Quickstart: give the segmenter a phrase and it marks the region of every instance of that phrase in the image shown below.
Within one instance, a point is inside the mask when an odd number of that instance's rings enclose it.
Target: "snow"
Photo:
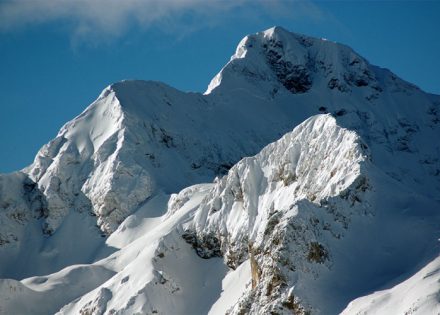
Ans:
[[[387,290],[379,291],[367,296],[359,298],[350,303],[340,315],[357,314],[409,314],[413,315],[422,314],[438,314],[440,311],[440,306],[438,298],[440,275],[440,257],[438,257],[410,278],[395,286]]]
[[[137,312],[144,313],[156,310],[159,314],[177,313],[182,314],[199,314],[206,313],[221,291],[220,282],[227,270],[220,259],[206,263],[194,254],[190,246],[186,244],[176,231],[176,226],[186,220],[196,204],[200,202],[210,185],[205,185],[193,190],[193,194],[173,216],[169,217],[163,216],[159,224],[156,220],[154,226],[144,223],[144,234],[117,252],[99,263],[119,271],[114,277],[86,295],[63,308],[59,314],[76,313],[98,306],[107,311],[114,309],[123,313],[131,314]],[[116,238],[121,238],[125,235],[125,239],[134,237],[130,229],[122,229],[117,232]],[[112,291],[112,296],[105,300],[105,304],[99,303],[103,288]],[[115,238],[109,238],[109,243],[114,242]],[[124,223],[131,222],[128,217]]]
[[[4,279],[0,280],[0,290],[2,293],[0,296],[0,314],[49,314],[53,313],[64,305],[68,301],[72,300],[86,293],[90,290],[101,284],[104,280],[109,278],[115,273],[101,266],[95,266],[73,265],[55,274],[42,277],[34,277],[26,279],[20,282],[12,279]]]
[[[111,314],[194,314],[285,313],[310,311],[315,314],[345,314],[380,314],[398,312],[420,314],[438,313],[438,240],[440,199],[440,145],[434,140],[440,136],[440,97],[426,93],[387,70],[374,66],[347,46],[290,32],[278,27],[244,37],[231,59],[212,80],[205,94],[181,92],[160,82],[146,81],[123,81],[107,87],[85,111],[64,126],[55,138],[39,151],[33,164],[19,172],[0,176],[0,314],[76,314],[80,313]]]
[[[250,261],[245,261],[235,270],[229,272],[222,281],[222,292],[220,297],[212,306],[208,313],[210,315],[222,315],[226,313],[240,297],[250,285],[251,272]]]

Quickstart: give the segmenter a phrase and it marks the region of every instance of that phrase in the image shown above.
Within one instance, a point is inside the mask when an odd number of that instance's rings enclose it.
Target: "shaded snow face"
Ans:
[[[378,291],[367,296],[361,297],[351,302],[340,315],[359,314],[412,314],[416,315],[431,314],[435,314],[439,312],[440,306],[438,298],[440,277],[439,270],[440,258],[437,258],[408,279],[389,289]]]

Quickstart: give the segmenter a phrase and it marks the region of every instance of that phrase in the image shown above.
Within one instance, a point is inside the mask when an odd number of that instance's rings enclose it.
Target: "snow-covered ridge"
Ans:
[[[276,142],[267,146],[255,157],[246,158],[235,165],[226,176],[218,180],[214,188],[201,205],[195,217],[192,228],[198,234],[213,234],[220,239],[227,239],[227,243],[222,245],[222,252],[227,252],[228,243],[240,244],[245,239],[243,250],[247,251],[248,242],[259,244],[269,218],[271,211],[291,212],[298,200],[306,200],[318,204],[331,197],[338,196],[357,180],[361,173],[361,165],[368,159],[365,146],[356,134],[337,125],[335,119],[329,115],[318,115],[307,120]],[[289,196],[286,200],[283,195]]]
[[[251,258],[252,277],[254,292],[250,295],[245,295],[240,303],[236,304],[232,312],[268,313],[275,310],[289,312],[289,299],[301,309],[299,298],[293,299],[293,293],[288,291],[289,286],[295,285],[291,274],[298,272],[318,274],[321,267],[316,268],[312,265],[327,263],[331,249],[316,231],[319,222],[333,216],[335,222],[329,221],[326,226],[327,233],[341,236],[339,230],[346,228],[354,205],[369,212],[367,204],[361,205],[364,192],[369,188],[365,164],[369,159],[366,147],[355,133],[338,126],[335,119],[329,115],[318,115],[307,120],[276,142],[269,145],[254,157],[246,158],[235,165],[226,176],[218,180],[212,190],[204,199],[195,213],[194,220],[186,225],[183,237],[193,245],[199,255],[204,258],[223,256],[227,265],[234,269]],[[344,198],[346,210],[332,208],[334,196]],[[299,233],[290,225],[301,227],[301,239],[288,238]],[[283,264],[284,270],[274,269],[277,264]],[[293,248],[288,253],[284,252],[286,246]]]
[[[112,231],[127,215],[137,205],[144,200],[149,188],[145,170],[134,163],[128,163],[122,158],[123,152],[127,149],[125,114],[113,90],[110,86],[101,94],[99,98],[80,115],[62,128],[56,138],[40,150],[33,165],[28,169],[31,178],[38,183],[39,187],[46,197],[48,204],[48,213],[46,231],[50,234],[57,230],[70,210],[93,212],[98,216],[98,223],[104,231]],[[138,185],[128,184],[127,176],[134,180]],[[136,174],[134,179],[130,174]]]

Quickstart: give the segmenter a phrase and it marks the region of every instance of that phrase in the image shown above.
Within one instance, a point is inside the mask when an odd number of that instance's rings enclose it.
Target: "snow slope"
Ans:
[[[284,312],[289,313],[336,314],[355,298],[395,286],[438,256],[438,213],[440,206],[440,146],[436,140],[440,135],[440,97],[426,93],[387,70],[372,65],[347,46],[294,33],[276,27],[244,38],[229,62],[211,82],[205,94],[183,93],[159,82],[125,81],[108,86],[84,112],[64,126],[55,138],[39,151],[33,164],[19,172],[0,175],[0,279],[0,314],[19,313],[105,314],[164,313],[197,314]],[[353,304],[356,310],[377,310],[377,304],[367,298]],[[428,296],[436,284],[427,288],[423,281],[412,297]]]
[[[412,277],[389,289],[377,292],[365,297],[359,298],[349,304],[347,308],[340,315],[353,314],[437,314],[440,312],[439,295],[439,263],[440,257],[436,259],[423,268]]]

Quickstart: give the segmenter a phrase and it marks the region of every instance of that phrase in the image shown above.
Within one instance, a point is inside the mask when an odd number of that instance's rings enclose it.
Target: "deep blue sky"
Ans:
[[[142,2],[135,0],[127,0],[125,7],[105,9],[101,0],[95,0],[95,5],[68,5],[69,0],[62,0],[56,9],[50,0],[35,0],[31,1],[3,0],[0,5],[0,172],[7,172],[20,169],[31,163],[38,149],[55,136],[62,125],[77,115],[98,96],[102,89],[113,82],[125,79],[159,80],[184,91],[204,91],[210,80],[229,59],[238,43],[245,35],[279,25],[296,32],[329,39],[349,45],[374,64],[391,69],[398,75],[429,92],[440,94],[440,18],[440,2],[406,1],[337,2],[283,1],[272,0],[260,1],[215,1],[209,6],[198,0],[189,0],[183,5],[176,0],[160,1],[147,0]]]

